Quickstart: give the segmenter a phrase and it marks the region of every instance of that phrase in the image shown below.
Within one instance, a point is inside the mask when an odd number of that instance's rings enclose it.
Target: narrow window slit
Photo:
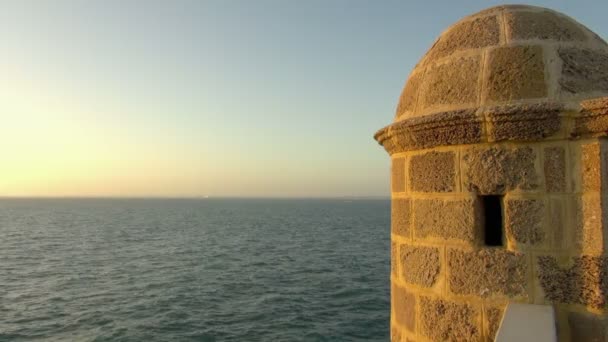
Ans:
[[[490,195],[492,196],[481,196],[484,216],[484,241],[486,246],[503,246],[503,229],[502,206],[502,196]]]

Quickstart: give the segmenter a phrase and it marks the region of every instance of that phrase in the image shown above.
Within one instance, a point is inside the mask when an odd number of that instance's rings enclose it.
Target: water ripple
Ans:
[[[1,199],[0,208],[0,341],[168,341],[384,341],[388,339],[389,201],[289,200],[69,200]]]

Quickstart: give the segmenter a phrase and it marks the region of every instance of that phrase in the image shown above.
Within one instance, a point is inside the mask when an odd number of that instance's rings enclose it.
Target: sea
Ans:
[[[0,198],[0,341],[385,341],[389,340],[390,203],[387,199],[47,199]]]

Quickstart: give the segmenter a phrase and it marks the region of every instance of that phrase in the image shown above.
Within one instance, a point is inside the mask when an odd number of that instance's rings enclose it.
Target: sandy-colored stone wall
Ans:
[[[392,155],[391,331],[392,341],[493,341],[507,301],[556,305],[560,341],[585,341],[592,336],[602,340],[606,337],[608,281],[608,238],[605,226],[608,222],[607,198],[608,176],[608,141],[600,137],[578,140],[561,140],[530,142],[505,142],[447,146],[401,152]],[[484,240],[485,222],[482,195],[502,195],[503,246],[487,247]]]

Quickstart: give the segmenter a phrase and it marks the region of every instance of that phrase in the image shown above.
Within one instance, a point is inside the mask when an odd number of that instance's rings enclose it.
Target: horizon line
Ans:
[[[107,196],[87,195],[47,196],[4,196],[0,195],[0,200],[7,199],[150,199],[154,200],[172,199],[195,200],[228,199],[390,199],[391,195],[354,195],[332,196]]]

